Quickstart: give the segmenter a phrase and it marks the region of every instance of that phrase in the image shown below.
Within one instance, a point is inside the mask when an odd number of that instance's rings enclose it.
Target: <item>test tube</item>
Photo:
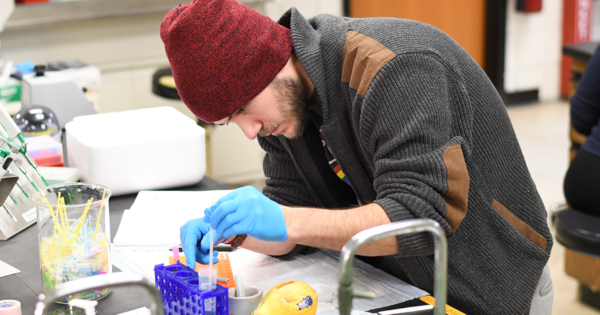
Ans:
[[[198,271],[199,279],[199,287],[200,291],[212,291],[216,289],[217,272],[217,268],[204,267],[200,267]],[[205,300],[204,304],[205,310],[205,315],[212,315],[216,314],[216,298],[212,297]]]

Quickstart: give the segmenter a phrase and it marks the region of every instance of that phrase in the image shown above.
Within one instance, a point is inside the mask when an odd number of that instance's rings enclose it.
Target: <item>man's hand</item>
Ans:
[[[196,261],[202,264],[208,264],[210,263],[208,250],[210,246],[210,234],[209,236],[210,227],[208,223],[204,222],[203,218],[190,220],[180,228],[180,238],[184,253],[186,257],[186,262],[188,267],[195,269]],[[213,257],[213,263],[215,263],[219,260],[217,258],[218,252],[214,250]],[[215,243],[218,238],[217,233],[213,236]],[[202,245],[200,250],[196,247],[200,241]]]
[[[204,222],[209,223],[215,230],[215,236],[227,238],[240,234],[245,234],[264,241],[273,241],[284,242],[287,237],[287,230],[283,212],[281,206],[268,198],[251,186],[247,186],[235,190],[223,197],[212,206],[205,210]],[[204,248],[204,241],[201,247]]]

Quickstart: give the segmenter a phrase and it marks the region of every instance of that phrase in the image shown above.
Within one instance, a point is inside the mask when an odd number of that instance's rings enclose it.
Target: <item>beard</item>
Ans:
[[[307,107],[307,101],[308,95],[305,89],[299,80],[291,77],[286,77],[282,78],[276,78],[270,83],[274,89],[275,93],[274,94],[279,105],[278,109],[284,120],[291,119],[294,123],[293,130],[291,135],[285,136],[289,139],[296,139],[302,135],[309,120],[309,113]],[[265,136],[269,134],[282,123],[275,123],[266,128],[259,131],[259,136]]]

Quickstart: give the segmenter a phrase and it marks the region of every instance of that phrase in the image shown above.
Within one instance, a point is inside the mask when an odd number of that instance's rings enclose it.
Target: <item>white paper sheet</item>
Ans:
[[[118,314],[116,315],[150,315],[150,309],[146,307],[142,307],[137,309]]]
[[[21,271],[14,267],[0,260],[0,278],[3,277],[18,273],[22,272]]]
[[[263,294],[278,284],[292,280],[302,281],[314,288],[319,297],[317,315],[330,315],[339,314],[337,306],[337,292],[339,276],[338,256],[330,251],[318,251],[309,255],[299,255],[288,261],[284,261],[244,249],[239,249],[233,252],[228,253],[232,269],[234,275],[238,274],[242,276],[244,285],[257,287],[263,289]],[[356,260],[354,264],[354,279],[353,286],[356,290],[375,293],[377,297],[373,300],[365,299],[354,299],[353,309],[364,311],[403,302],[429,294],[361,261]],[[154,266],[161,263],[167,265],[171,252],[167,250],[160,251],[126,251],[113,253],[113,264],[123,271],[141,274],[154,284]]]
[[[189,220],[202,217],[206,209],[232,190],[214,190],[212,191],[140,191],[134,203],[129,210],[125,210],[113,242],[115,251],[128,250],[144,250],[160,248],[167,248],[180,243],[179,228]]]

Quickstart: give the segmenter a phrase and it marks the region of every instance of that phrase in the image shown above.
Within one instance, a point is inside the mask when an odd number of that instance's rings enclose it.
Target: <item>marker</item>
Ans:
[[[221,252],[232,252],[236,250],[238,248],[233,248],[229,245],[225,244],[219,244],[221,245],[216,245],[214,248],[214,250]],[[177,247],[174,248],[178,248],[178,252],[183,252],[182,246],[180,245]],[[170,248],[171,251],[173,251],[173,248]]]

